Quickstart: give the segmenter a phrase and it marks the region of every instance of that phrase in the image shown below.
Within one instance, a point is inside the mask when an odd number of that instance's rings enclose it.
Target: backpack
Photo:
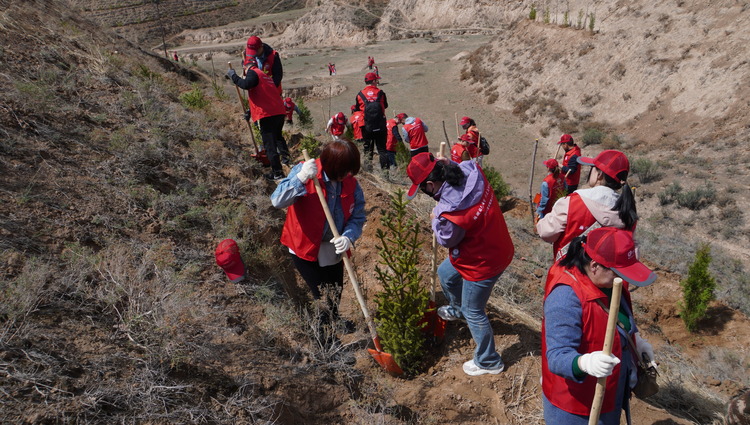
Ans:
[[[490,151],[490,147],[486,139],[482,136],[480,136],[480,141],[479,145],[480,151],[482,155],[488,155]]]
[[[368,132],[384,131],[386,127],[386,119],[382,109],[381,100],[383,92],[379,90],[377,97],[374,101],[368,101],[367,97],[361,92],[359,92],[359,96],[362,100],[364,105],[364,129]]]

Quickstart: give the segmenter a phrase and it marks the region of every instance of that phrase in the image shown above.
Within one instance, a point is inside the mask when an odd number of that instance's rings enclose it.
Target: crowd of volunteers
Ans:
[[[293,125],[293,112],[301,113],[291,97],[282,97],[283,67],[278,53],[254,35],[248,39],[243,60],[243,76],[230,69],[227,74],[234,84],[247,91],[250,118],[259,130],[271,170],[265,177],[278,183],[270,198],[273,206],[287,211],[280,239],[314,299],[326,304],[320,323],[335,327],[346,321],[339,316],[338,306],[344,282],[343,258],[354,247],[366,223],[365,195],[356,177],[360,170],[370,171],[375,158],[383,171],[403,166],[411,183],[406,197],[411,200],[420,192],[436,201],[429,223],[438,244],[446,248],[436,271],[445,301],[436,311],[442,320],[467,326],[475,345],[474,355],[463,364],[463,371],[471,376],[500,374],[507,366],[496,346],[493,328],[487,313],[487,303],[496,285],[503,285],[503,274],[514,258],[514,244],[494,192],[484,172],[483,162],[490,149],[475,120],[467,116],[455,120],[458,134],[447,156],[436,154],[436,144],[428,139],[429,125],[419,117],[400,112],[387,117],[388,98],[379,85],[381,77],[373,57],[368,55],[363,88],[357,92],[348,118],[343,111],[330,116],[325,129],[332,139],[323,143],[319,158],[293,164],[281,130],[285,122]],[[655,352],[639,331],[630,293],[632,287],[652,284],[657,276],[640,261],[634,234],[638,218],[635,198],[628,182],[630,163],[623,151],[605,150],[587,158],[570,134],[563,134],[558,143],[564,154],[542,161],[547,171],[535,203],[534,226],[540,238],[553,246],[543,290],[542,354],[541,385],[545,421],[549,424],[588,424],[598,382],[603,383],[604,392],[598,424],[618,424],[623,411],[629,423],[631,390],[637,383],[636,365],[645,357],[653,362]],[[223,243],[217,250],[217,260],[233,282],[241,281],[247,270],[237,260],[237,245]],[[616,331],[609,353],[604,348],[611,299],[620,299]],[[331,230],[315,188],[318,182],[337,229]],[[407,164],[397,164],[397,151],[406,152]],[[328,63],[329,76],[336,76],[335,65]],[[585,187],[578,189],[583,174]],[[291,167],[286,175],[282,165]]]

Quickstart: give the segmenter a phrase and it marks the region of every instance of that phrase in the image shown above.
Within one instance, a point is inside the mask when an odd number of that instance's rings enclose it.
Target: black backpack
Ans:
[[[383,109],[382,110],[381,100],[383,92],[379,91],[376,99],[370,102],[365,95],[360,91],[358,95],[362,99],[364,106],[363,115],[364,113],[364,127],[366,131],[370,132],[385,131],[386,127],[386,120]]]
[[[488,155],[490,151],[490,147],[486,139],[482,136],[480,136],[480,141],[479,145],[480,151],[482,155]]]

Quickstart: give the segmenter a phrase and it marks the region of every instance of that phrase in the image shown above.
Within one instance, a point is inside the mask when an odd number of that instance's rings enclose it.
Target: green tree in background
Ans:
[[[680,315],[689,331],[695,331],[699,320],[705,317],[709,302],[714,299],[714,292],[716,285],[715,279],[710,274],[708,268],[712,259],[710,253],[710,246],[707,244],[703,244],[696,253],[694,262],[690,265],[687,278],[680,282],[683,292],[683,300],[680,304]]]

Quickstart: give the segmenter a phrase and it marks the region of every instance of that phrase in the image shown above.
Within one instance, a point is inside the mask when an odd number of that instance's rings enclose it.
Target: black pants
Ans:
[[[258,121],[263,144],[272,169],[273,173],[283,173],[280,159],[280,155],[285,156],[289,156],[287,144],[282,135],[282,131],[284,123],[285,115],[281,114],[263,118]]]
[[[412,158],[420,153],[427,152],[429,152],[429,149],[428,145],[426,145],[424,146],[414,150],[410,150],[410,157],[412,157]]]
[[[368,152],[370,161],[373,157],[373,144],[379,156],[379,161],[381,169],[389,169],[389,162],[386,149],[387,134],[385,130],[369,132],[363,128],[362,132],[363,134],[365,153],[365,158],[368,159]]]
[[[342,261],[336,264],[329,266],[321,267],[317,261],[308,261],[292,254],[292,260],[296,268],[310,289],[313,296],[316,300],[321,299],[323,290],[328,289],[330,298],[326,300],[330,316],[324,314],[323,321],[330,322],[337,320],[339,316],[338,311],[338,306],[340,301],[343,284],[344,266]]]

